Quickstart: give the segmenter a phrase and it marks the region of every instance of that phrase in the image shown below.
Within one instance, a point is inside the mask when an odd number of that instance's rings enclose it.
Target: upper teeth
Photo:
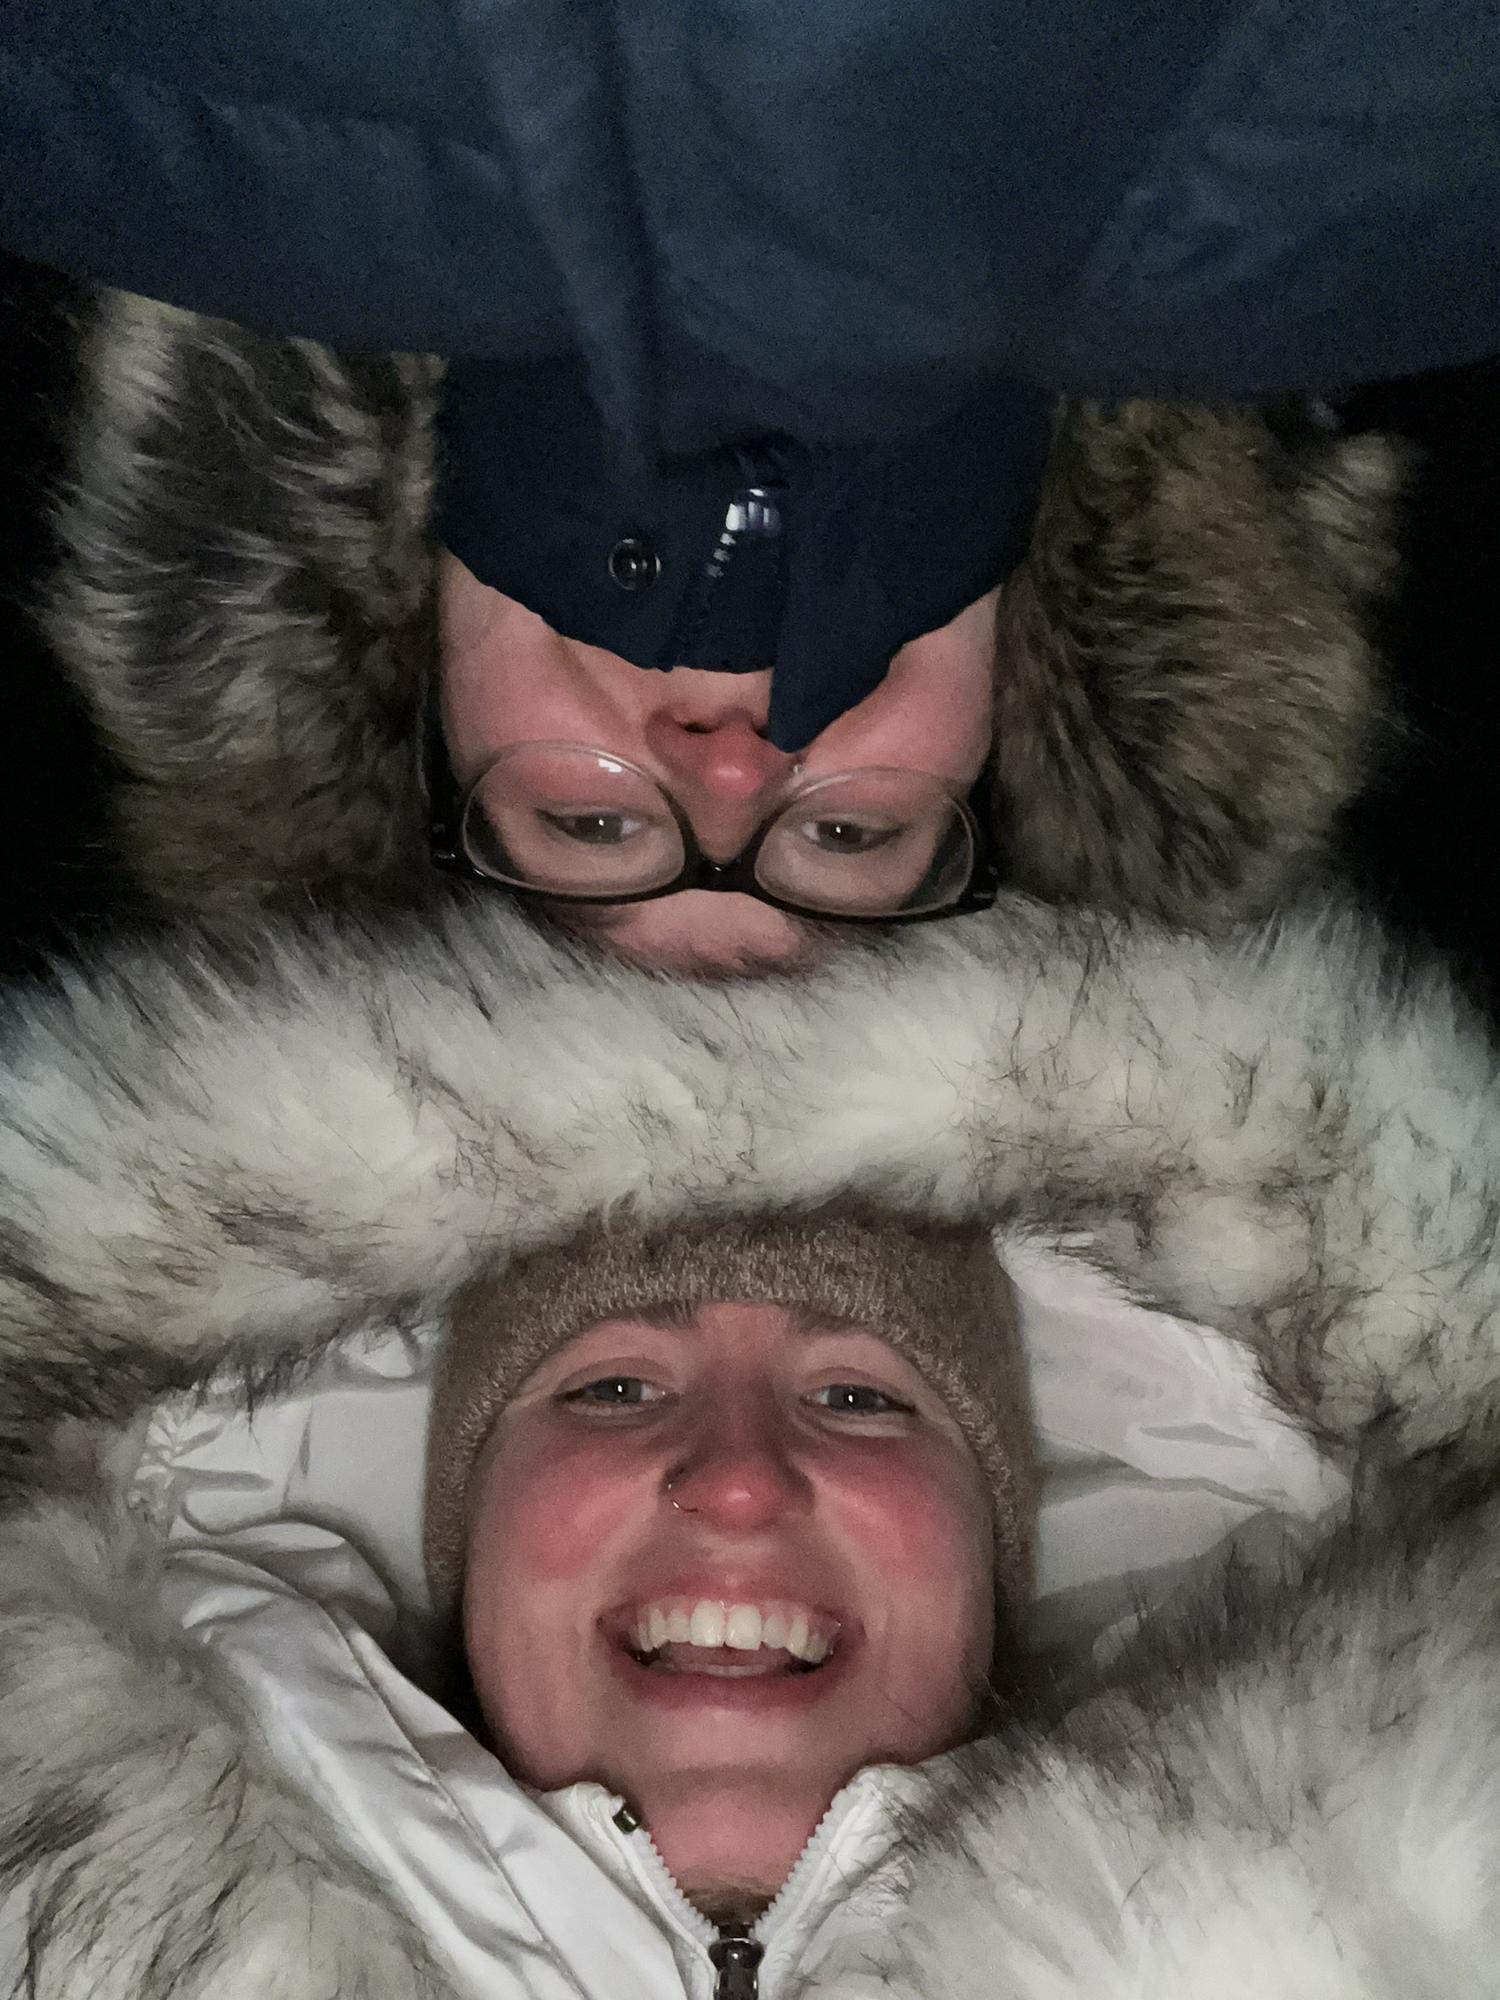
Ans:
[[[701,1599],[672,1599],[639,1606],[634,1616],[634,1643],[640,1652],[654,1652],[668,1644],[688,1644],[705,1648],[727,1648],[748,1652],[763,1648],[783,1650],[812,1665],[821,1662],[829,1652],[837,1627],[829,1620],[805,1606],[782,1602],[759,1604]]]

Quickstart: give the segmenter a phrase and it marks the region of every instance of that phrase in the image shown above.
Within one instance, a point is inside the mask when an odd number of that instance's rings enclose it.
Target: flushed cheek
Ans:
[[[846,1465],[829,1498],[842,1515],[851,1545],[884,1574],[895,1574],[940,1591],[944,1586],[941,1580],[973,1569],[976,1550],[988,1537],[988,1513],[982,1489],[967,1463],[945,1453],[934,1456],[872,1455]]]
[[[505,1614],[506,1593],[500,1598],[468,1600],[466,1621],[466,1648],[474,1685],[495,1746],[509,1770],[523,1781],[548,1789],[584,1774],[594,1731],[590,1720],[596,1696],[589,1661],[589,1635],[578,1631],[565,1604],[555,1606],[556,1617],[549,1617],[545,1606],[534,1606],[532,1616],[518,1622]]]
[[[992,1551],[988,1509],[982,1488],[968,1464],[893,1461],[843,1482],[838,1497],[839,1536],[861,1581],[862,1611],[870,1643],[869,1668],[896,1709],[906,1708],[909,1690],[931,1699],[940,1687],[948,1692],[945,1713],[932,1714],[938,1737],[958,1716],[974,1678],[988,1663],[993,1627]]]
[[[939,651],[929,651],[930,639],[895,660],[882,683],[853,712],[829,726],[812,747],[807,761],[810,771],[821,772],[890,762],[964,781],[976,776],[989,748],[993,718],[992,672],[994,611],[992,606],[974,626],[972,606],[965,635],[941,634]]]
[[[555,1438],[505,1452],[481,1485],[472,1526],[465,1612],[468,1657],[480,1701],[501,1754],[518,1777],[547,1789],[590,1772],[599,1700],[597,1622],[623,1563],[616,1546],[622,1523],[638,1518],[643,1503],[636,1482],[601,1464],[598,1446]]]
[[[622,1459],[617,1440],[559,1436],[550,1432],[516,1454],[506,1454],[500,1476],[487,1480],[483,1495],[486,1518],[484,1539],[494,1545],[508,1572],[534,1582],[559,1584],[598,1572],[624,1520],[639,1519],[650,1498],[652,1470]]]

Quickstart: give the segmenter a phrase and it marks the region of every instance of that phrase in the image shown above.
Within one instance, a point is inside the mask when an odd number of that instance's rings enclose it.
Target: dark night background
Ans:
[[[1495,688],[1499,659],[1492,608],[1500,540],[1500,368],[1500,360],[1363,391],[1345,406],[1349,421],[1393,431],[1415,447],[1416,465],[1407,503],[1404,583],[1385,620],[1384,651],[1402,712],[1404,742],[1376,790],[1357,807],[1350,825],[1350,860],[1363,892],[1407,932],[1454,956],[1487,1005],[1500,999],[1500,867],[1493,830],[1500,816],[1500,701]],[[62,471],[62,418],[72,378],[71,291],[52,276],[0,258],[0,457],[8,493],[0,539],[0,645],[5,693],[0,752],[0,970],[27,970],[43,952],[106,922],[120,900],[108,868],[103,808],[110,776],[87,725],[55,673],[26,607],[50,559],[45,496]]]

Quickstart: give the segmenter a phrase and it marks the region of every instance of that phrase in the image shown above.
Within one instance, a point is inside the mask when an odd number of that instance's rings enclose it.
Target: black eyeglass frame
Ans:
[[[462,827],[470,796],[491,766],[469,788],[460,787],[452,770],[435,692],[425,703],[424,774],[429,814],[429,856],[438,870],[540,902],[599,907],[636,905],[690,889],[745,894],[786,913],[825,923],[871,925],[914,924],[978,912],[992,907],[998,893],[999,874],[994,843],[982,813],[975,810],[975,800],[988,791],[992,768],[988,763],[966,797],[952,800],[969,828],[972,852],[970,875],[958,898],[935,909],[874,915],[832,912],[789,901],[763,888],[753,872],[763,843],[790,799],[763,821],[746,847],[728,861],[716,863],[703,853],[690,819],[672,795],[657,785],[678,826],[684,849],[683,868],[675,879],[656,888],[623,894],[581,894],[504,881],[475,864],[463,848]],[[605,758],[614,754],[596,749],[592,753]]]

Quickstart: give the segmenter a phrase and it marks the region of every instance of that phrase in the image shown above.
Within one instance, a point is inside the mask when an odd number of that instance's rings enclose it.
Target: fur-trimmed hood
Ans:
[[[1286,1409],[1346,1453],[1467,1472],[1488,1468],[1500,1400],[1488,1315],[1500,1295],[1489,1239],[1500,1204],[1500,1164],[1492,1144],[1500,1084],[1486,1030],[1437,970],[1410,970],[1352,915],[1291,919],[1227,944],[1009,902],[995,913],[850,951],[815,976],[715,985],[667,979],[596,961],[483,898],[417,919],[294,927],[225,942],[193,929],[150,949],[123,948],[8,1006],[0,1084],[0,1168],[7,1204],[0,1284],[0,1425],[18,1443],[48,1411],[114,1418],[224,1362],[257,1374],[371,1321],[429,1319],[493,1257],[565,1237],[603,1208],[629,1202],[648,1223],[762,1197],[792,1205],[863,1193],[1089,1241],[1089,1258],[1163,1307],[1221,1327],[1247,1343]]]
[[[905,1825],[906,1839],[854,1891],[839,1934],[798,1992],[911,1992],[948,2000],[1134,2000],[1437,2000],[1446,1993],[1499,1994],[1500,1737],[1499,1514],[1493,1505],[1445,1520],[1422,1511],[1366,1519],[1262,1581],[1231,1573],[1147,1628],[1128,1658],[1067,1715],[1019,1724],[951,1760]]]
[[[1309,1557],[1147,1624],[1136,1651],[935,1775],[892,1862],[851,1887],[847,1920],[784,1992],[865,1993],[876,1974],[919,1996],[1127,1994],[1378,1995],[1493,1991],[1500,1854],[1494,1533],[1481,1505],[1500,1451],[1498,1076],[1491,1046],[1439,975],[1405,970],[1350,918],[1307,918],[1228,947],[1013,905],[781,982],[696,987],[586,961],[497,906],[456,906],[429,923],[285,933],[249,950],[188,934],[163,956],[125,953],[10,1007],[0,1088],[0,1407],[9,1499],[0,1539],[0,1876],[27,1907],[30,1993],[49,1997],[444,1992],[410,1925],[248,1730],[214,1663],[162,1618],[150,1533],[117,1507],[108,1445],[154,1397],[229,1370],[262,1394],[348,1335],[431,1320],[477,1271],[623,1202],[650,1219],[861,1192],[926,1213],[977,1214],[1050,1238],[1154,1305],[1224,1330],[1252,1353],[1278,1406],[1353,1482],[1354,1524]]]
[[[418,356],[360,357],[264,336],[125,295],[105,295],[88,336],[71,490],[60,516],[63,562],[52,592],[51,633],[120,767],[119,825],[125,854],[146,888],[176,908],[220,910],[359,894],[407,903],[432,899],[417,762],[417,720],[434,650],[431,508],[439,363]],[[1396,456],[1383,439],[1273,426],[1250,413],[1131,402],[1114,409],[1064,404],[1030,555],[1008,589],[1000,623],[995,814],[1010,883],[1040,895],[1206,923],[1265,910],[1326,864],[1343,809],[1366,781],[1381,744],[1385,705],[1369,633],[1372,607],[1391,571]]]

